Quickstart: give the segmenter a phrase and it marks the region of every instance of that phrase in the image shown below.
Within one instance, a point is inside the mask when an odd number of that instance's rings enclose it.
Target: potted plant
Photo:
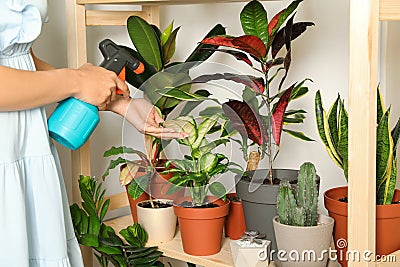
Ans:
[[[295,183],[298,171],[286,169],[273,169],[273,162],[277,155],[281,144],[281,135],[283,131],[295,137],[309,141],[313,140],[304,134],[287,128],[286,125],[302,123],[306,112],[302,109],[288,109],[289,103],[305,95],[309,91],[305,84],[309,78],[285,88],[285,82],[291,63],[291,42],[298,37],[310,26],[315,25],[311,22],[300,22],[294,23],[294,13],[302,0],[294,1],[268,21],[267,12],[259,1],[253,0],[244,7],[240,14],[241,24],[245,35],[237,37],[222,35],[206,38],[200,43],[218,46],[224,46],[224,49],[214,47],[214,50],[229,54],[250,66],[259,76],[224,73],[205,75],[196,78],[193,82],[206,82],[223,79],[244,85],[242,97],[244,101],[230,100],[222,105],[223,112],[229,119],[234,128],[240,133],[241,140],[236,140],[241,146],[245,160],[248,162],[246,175],[237,175],[236,192],[242,200],[247,228],[257,230],[266,234],[268,239],[272,240],[272,249],[276,249],[274,238],[274,231],[272,225],[264,222],[270,222],[276,214],[275,203],[280,179],[287,179]],[[265,156],[268,158],[268,168],[258,169],[258,161]],[[284,56],[279,56],[279,52],[285,47],[286,52]],[[257,151],[250,151],[253,144]]]
[[[79,179],[79,185],[81,196],[83,200],[81,209],[75,202],[70,208],[75,234],[79,243],[85,246],[92,247],[95,256],[102,267],[107,267],[110,262],[116,267],[141,266],[145,267],[156,266],[160,267],[165,266],[158,259],[163,253],[157,250],[155,246],[145,248],[148,238],[146,231],[137,222],[119,232],[120,236],[116,234],[112,227],[105,225],[103,221],[107,213],[110,200],[104,201],[105,190],[102,189],[102,183],[98,183],[93,177],[81,175]]]
[[[172,164],[176,167],[165,172],[174,172],[174,176],[169,181],[174,184],[166,193],[172,193],[183,187],[187,188],[191,195],[176,202],[174,209],[176,215],[177,215],[182,238],[183,248],[186,253],[201,256],[214,254],[220,251],[224,220],[229,210],[229,203],[226,199],[226,190],[224,186],[221,182],[211,180],[217,175],[232,169],[231,164],[226,156],[222,154],[212,152],[213,149],[219,145],[227,143],[228,139],[221,138],[211,142],[205,137],[209,134],[213,132],[213,126],[217,124],[218,120],[218,115],[204,118],[201,122],[196,122],[192,116],[179,117],[173,120],[166,121],[164,125],[177,131],[183,131],[189,133],[189,137],[177,141],[181,144],[189,148],[190,154],[185,155],[183,159],[178,159],[170,160],[167,165]],[[209,191],[213,196],[208,196]]]
[[[281,260],[282,267],[326,267],[328,260],[328,253],[323,253],[328,251],[331,241],[334,223],[333,218],[323,215],[317,215],[318,203],[318,186],[316,182],[316,170],[312,163],[307,162],[301,166],[298,175],[297,188],[294,190],[292,186],[288,181],[284,180],[280,182],[276,205],[278,215],[273,219],[273,223],[277,244],[279,251],[284,251],[286,255],[281,255],[286,260]],[[321,255],[323,255],[324,259],[320,259]]]
[[[400,240],[392,236],[400,236],[400,230],[398,226],[400,225],[400,190],[395,190],[397,175],[397,162],[396,158],[397,146],[400,134],[400,117],[395,126],[390,132],[389,115],[390,117],[390,108],[385,110],[383,100],[378,87],[377,107],[376,162],[376,220],[376,255],[386,255],[391,253],[400,249]],[[348,179],[348,117],[347,112],[344,106],[344,102],[339,95],[327,113],[324,109],[320,93],[318,90],[315,97],[315,107],[317,126],[320,137],[326,148],[329,155],[338,166],[343,169],[345,178]],[[339,255],[346,255],[347,246],[343,246],[342,242],[347,244],[347,213],[348,209],[347,200],[347,187],[338,187],[327,190],[324,194],[325,207],[328,209],[329,213],[335,220],[335,225],[334,236],[336,248],[339,252]],[[338,258],[343,266],[347,266],[346,256]]]
[[[190,76],[186,73],[172,73],[167,71],[170,65],[179,66],[180,62],[170,62],[176,48],[176,39],[179,28],[174,29],[173,22],[162,32],[156,25],[151,25],[138,16],[130,16],[127,21],[127,28],[129,35],[136,50],[129,47],[124,47],[136,58],[144,64],[146,70],[141,74],[134,74],[130,72],[125,72],[127,82],[143,91],[146,96],[155,106],[165,120],[169,115],[182,100],[160,95],[157,90],[172,86],[180,92],[186,92],[190,90]],[[151,197],[173,199],[184,195],[184,191],[179,191],[166,197],[165,193],[168,188],[168,180],[174,173],[162,174],[166,160],[161,158],[162,149],[169,141],[164,142],[160,139],[146,136],[146,141],[150,143],[146,154],[134,149],[123,146],[111,148],[104,153],[104,157],[117,156],[118,158],[111,161],[103,176],[108,176],[110,170],[120,165],[120,179],[121,185],[126,186],[129,201],[134,221],[138,222],[137,209],[137,203],[150,199],[147,192],[151,191]],[[187,69],[195,66],[206,60],[212,55],[213,51],[202,50],[208,46],[200,43],[184,62]],[[225,34],[225,29],[218,23],[206,36]],[[140,160],[130,160],[126,159],[126,154],[135,154],[139,156]],[[208,91],[201,90],[195,93],[199,95],[208,96]],[[174,86],[181,83],[185,81],[186,85]],[[150,201],[151,207],[155,207],[154,202]],[[153,236],[152,231],[149,235],[151,240]],[[165,203],[159,203],[162,207]]]
[[[230,203],[228,216],[226,217],[224,229],[225,237],[229,237],[232,240],[236,240],[241,238],[243,234],[245,234],[246,229],[246,225],[244,215],[241,199],[237,197],[236,193],[230,193],[226,195]]]
[[[103,176],[104,178],[108,176],[111,169],[120,166],[120,184],[126,187],[127,194],[130,205],[132,215],[134,222],[140,223],[148,233],[149,242],[154,243],[166,242],[172,240],[175,234],[176,228],[176,217],[173,210],[173,201],[166,199],[157,199],[153,200],[153,193],[151,185],[152,177],[160,175],[148,159],[144,153],[127,147],[113,147],[104,153],[104,157],[115,156],[119,156],[116,160],[111,160],[109,165]],[[183,196],[183,190],[179,190],[171,195],[171,199],[177,198]],[[128,160],[126,155],[133,154],[139,156],[140,160]]]

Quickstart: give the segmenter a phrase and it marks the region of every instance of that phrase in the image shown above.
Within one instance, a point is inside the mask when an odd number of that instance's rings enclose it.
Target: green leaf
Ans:
[[[346,110],[345,108],[342,99],[339,103],[339,110],[338,131],[338,138],[337,149],[338,153],[342,159],[344,173],[347,181],[348,179],[348,115]]]
[[[102,206],[99,216],[100,221],[104,221],[103,220],[108,210],[109,204],[110,206],[110,199],[107,199]]]
[[[185,61],[186,62],[202,62],[208,59],[215,51],[216,50],[211,50],[216,47],[212,45],[208,45],[200,43],[199,44],[189,56]],[[212,28],[202,40],[209,37],[219,35],[225,35],[226,33],[225,28],[220,24],[218,24]]]
[[[333,145],[337,150],[338,140],[339,140],[338,133],[338,105],[340,101],[340,96],[339,94],[336,100],[330,108],[328,112],[328,123],[331,137]]]
[[[173,129],[176,132],[184,132],[189,134],[189,137],[183,139],[182,142],[187,145],[189,145],[193,144],[196,140],[198,135],[197,132],[197,126],[195,121],[193,117],[191,116],[185,116],[183,117],[178,117],[177,119],[165,121],[163,125],[164,127]]]
[[[147,63],[153,65],[159,72],[163,67],[162,63],[160,47],[159,41],[152,27],[143,19],[137,16],[132,16],[128,18],[127,25],[128,32],[131,39],[133,43],[137,50]]]
[[[376,156],[376,166],[377,188],[390,177],[391,173],[391,167],[393,159],[393,143],[392,139],[390,135],[389,122],[390,109],[388,109],[383,116],[377,127]]]
[[[128,194],[135,200],[140,197],[141,194],[147,189],[149,182],[151,174],[152,173],[147,173],[143,175],[135,178],[128,187]]]
[[[81,210],[77,204],[75,203],[70,206],[70,211],[73,223],[74,228],[78,228],[76,227],[80,224],[82,216],[81,211]]]
[[[157,93],[161,94],[160,95],[176,99],[182,101],[201,101],[208,100],[209,98],[194,94],[184,91],[174,88],[164,88],[166,89],[161,89],[157,90]]]
[[[247,35],[253,35],[259,37],[264,43],[267,47],[268,41],[268,22],[267,13],[264,8],[262,4],[256,0],[253,0],[246,5],[243,9],[240,14],[240,19],[243,31]]]
[[[158,259],[163,253],[159,251],[156,251],[151,254],[147,256],[144,258],[138,258],[130,260],[129,263],[133,266],[152,266]],[[147,264],[149,265],[146,265]]]
[[[173,20],[162,33],[161,36],[161,44],[164,45],[166,43],[170,36],[173,28],[173,22],[174,24]]]
[[[88,233],[92,235],[97,236],[99,235],[100,229],[101,224],[99,218],[96,216],[90,216],[89,218],[89,222]]]
[[[178,28],[173,31],[166,42],[162,47],[163,63],[164,65],[168,63],[174,54],[175,53],[176,45],[176,40],[177,34],[180,28],[179,26]]]
[[[199,147],[199,151],[201,154],[205,154],[210,152],[215,148],[222,144],[225,144],[230,140],[226,139],[219,139],[214,141],[213,141],[205,145]]]
[[[296,138],[298,138],[305,141],[315,141],[315,140],[308,137],[303,133],[301,132],[285,129],[283,129],[283,131]]]
[[[247,103],[253,110],[258,111],[259,111],[259,103],[258,101],[256,92],[254,90],[247,86],[246,85],[243,91],[242,96],[243,101]]]
[[[397,170],[397,161],[395,156],[394,155],[391,167],[390,177],[388,177],[384,183],[378,187],[377,188],[377,200],[376,200],[378,205],[392,204],[393,199],[396,186]]]
[[[95,248],[98,251],[108,255],[122,255],[122,250],[118,247],[109,246],[100,244],[99,246]]]
[[[190,101],[186,103],[185,104],[182,110],[179,115],[180,116],[186,116],[190,114],[196,107],[202,103],[201,101]],[[196,91],[195,90],[194,94],[199,96],[206,97],[206,98],[210,96],[211,95],[207,90],[201,89]]]
[[[270,22],[268,26],[269,36],[274,36],[276,32],[291,14],[296,10],[298,6],[303,0],[297,0],[295,1],[294,1],[286,8],[280,12],[276,15],[274,17]],[[270,41],[271,43],[271,38]]]
[[[377,125],[380,122],[385,112],[385,110],[382,96],[380,92],[379,87],[377,89]]]
[[[393,151],[394,155],[397,149],[398,142],[400,135],[400,118],[399,118],[394,128],[392,129],[391,134],[391,135],[393,139],[393,143],[394,143],[393,147],[394,153]]]
[[[85,246],[92,247],[98,247],[99,245],[99,243],[98,236],[93,234],[84,234],[81,236],[80,243],[81,244]]]
[[[217,123],[218,119],[218,115],[213,115],[212,117],[208,118],[205,119],[198,127],[197,134],[198,132],[196,141],[192,144],[192,149],[194,149],[198,148],[203,140],[207,134],[216,123]]]

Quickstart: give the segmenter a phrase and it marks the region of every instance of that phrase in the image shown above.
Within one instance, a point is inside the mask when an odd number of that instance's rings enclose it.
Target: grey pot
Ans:
[[[332,239],[332,235],[334,223],[334,219],[328,216],[323,215],[319,215],[318,221],[319,225],[310,227],[296,226],[292,226],[279,223],[279,218],[277,215],[273,220],[273,224],[276,236],[277,245],[280,252],[279,253],[278,260],[280,260],[282,267],[326,267],[330,255],[329,250],[330,244]]]
[[[277,215],[276,210],[276,203],[279,186],[280,185],[262,184],[255,190],[254,184],[259,184],[267,178],[269,178],[269,169],[259,169],[259,170],[247,172],[249,176],[241,177],[240,175],[236,176],[236,192],[238,197],[242,199],[243,210],[244,212],[247,230],[256,230],[267,235],[267,239],[271,241],[271,250],[277,250],[275,235],[272,223],[272,219]],[[298,170],[288,169],[273,169],[273,178],[285,179],[291,182],[297,180]],[[317,181],[319,185],[319,178],[317,175]],[[250,180],[252,181],[253,185],[251,185]]]

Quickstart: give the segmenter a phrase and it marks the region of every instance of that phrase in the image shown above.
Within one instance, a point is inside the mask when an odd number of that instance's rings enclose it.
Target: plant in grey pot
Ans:
[[[221,73],[205,75],[196,78],[193,82],[206,82],[218,80],[226,80],[243,85],[242,101],[236,100],[231,100],[223,104],[221,112],[227,116],[231,124],[241,134],[239,140],[235,140],[241,147],[244,157],[247,162],[247,175],[237,175],[236,193],[242,200],[247,229],[254,229],[266,234],[268,239],[272,240],[272,249],[276,249],[273,228],[269,223],[276,214],[275,203],[278,190],[279,180],[286,179],[295,183],[298,170],[273,169],[273,163],[279,151],[282,132],[303,140],[310,141],[313,140],[301,132],[286,128],[288,125],[299,124],[304,121],[306,112],[302,109],[288,109],[289,104],[307,93],[308,89],[304,84],[310,79],[306,79],[288,86],[284,85],[288,74],[292,58],[292,47],[291,42],[302,34],[310,26],[315,25],[311,22],[294,22],[294,13],[302,0],[295,0],[268,21],[267,12],[259,1],[253,0],[244,7],[240,14],[241,24],[245,35],[237,37],[223,35],[206,38],[201,43],[219,46],[223,46],[227,48],[215,48],[214,50],[232,55],[252,68],[253,74],[258,72],[259,76],[247,75],[241,75],[233,73]],[[258,163],[265,156],[268,160],[267,166],[259,168]]]
[[[297,187],[295,190],[288,181],[284,180],[280,182],[276,205],[278,215],[273,220],[273,224],[278,248],[280,252],[279,257],[283,267],[326,267],[328,260],[328,252],[332,237],[334,223],[334,219],[328,216],[317,214],[318,204],[318,187],[316,181],[316,170],[312,163],[306,162],[299,169]]]

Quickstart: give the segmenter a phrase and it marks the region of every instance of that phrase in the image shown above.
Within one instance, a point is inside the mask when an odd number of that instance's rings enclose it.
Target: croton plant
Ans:
[[[240,14],[240,20],[244,35],[239,36],[217,35],[203,39],[200,43],[214,46],[211,50],[228,54],[247,65],[259,75],[241,75],[233,73],[220,73],[205,75],[196,78],[193,82],[208,82],[216,80],[227,80],[244,85],[242,100],[230,100],[222,105],[223,111],[235,128],[242,135],[242,140],[235,140],[241,144],[246,161],[249,146],[257,145],[258,151],[262,156],[266,155],[269,159],[269,166],[271,170],[275,158],[279,151],[282,131],[300,139],[308,141],[312,140],[303,133],[286,128],[290,124],[298,124],[304,122],[306,110],[300,109],[287,109],[290,102],[303,96],[309,91],[304,82],[311,80],[307,78],[301,81],[285,87],[285,82],[291,65],[292,55],[292,41],[301,35],[310,26],[315,25],[311,22],[294,22],[295,12],[302,0],[296,0],[269,20],[266,11],[260,2],[253,0],[244,7]],[[270,177],[272,183],[272,174],[270,170]]]

